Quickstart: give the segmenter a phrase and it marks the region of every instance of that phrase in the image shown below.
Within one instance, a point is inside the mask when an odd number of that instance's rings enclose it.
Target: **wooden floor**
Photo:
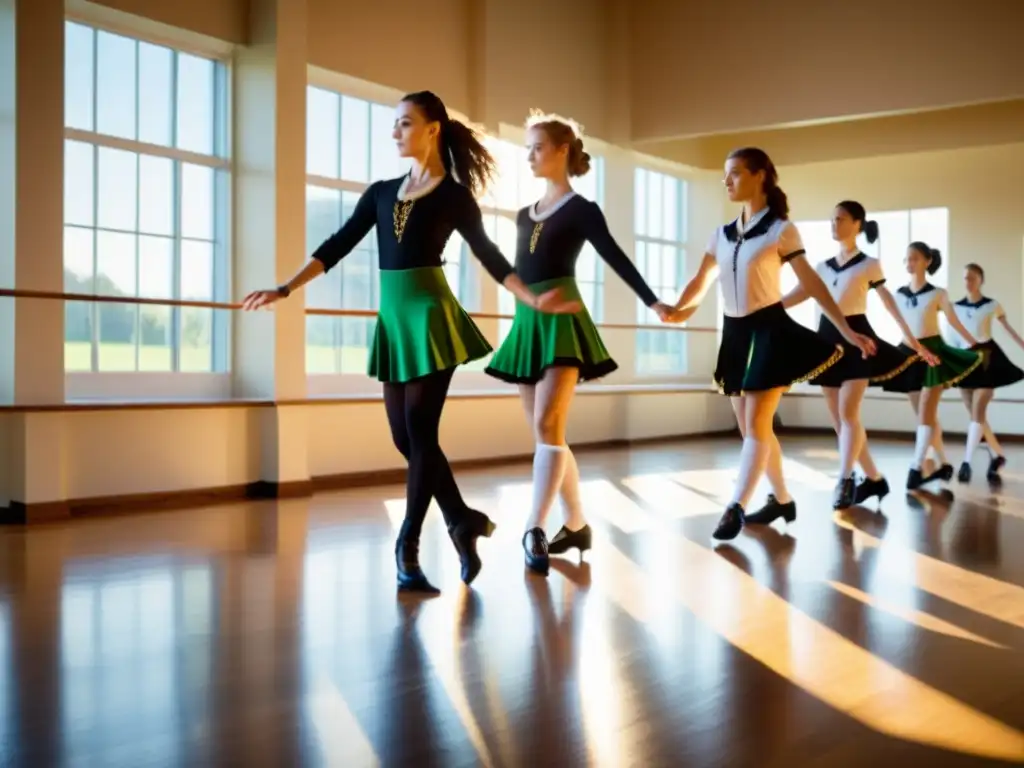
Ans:
[[[392,540],[404,509],[401,487],[184,511],[82,521],[37,529],[0,530],[0,766],[55,766],[343,766],[799,766],[980,765],[1024,762],[1024,451],[1011,450],[1002,488],[991,490],[983,478],[988,454],[979,450],[974,483],[910,500],[903,493],[910,444],[879,444],[875,450],[895,489],[880,513],[858,508],[840,518],[829,509],[837,454],[826,438],[783,438],[789,476],[800,510],[796,525],[746,532],[730,546],[715,546],[710,537],[734,478],[739,444],[726,439],[578,456],[596,544],[588,563],[560,560],[548,579],[525,575],[519,541],[530,498],[528,465],[459,475],[468,499],[499,521],[495,537],[480,544],[486,567],[471,592],[460,586],[457,560],[435,511],[424,534],[423,567],[444,592],[433,600],[396,598]],[[561,524],[557,508],[548,530]]]

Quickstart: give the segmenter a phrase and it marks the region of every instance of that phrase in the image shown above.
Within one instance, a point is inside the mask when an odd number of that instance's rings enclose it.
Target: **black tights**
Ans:
[[[466,510],[466,505],[457,486],[447,459],[439,445],[439,424],[454,369],[449,369],[404,383],[385,383],[383,389],[385,406],[394,443],[397,448],[408,461],[407,484],[407,505],[403,532],[411,538],[418,538],[432,497],[436,497],[448,528],[462,520]]]

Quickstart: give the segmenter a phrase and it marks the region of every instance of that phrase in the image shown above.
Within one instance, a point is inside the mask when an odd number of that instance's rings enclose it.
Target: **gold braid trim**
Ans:
[[[888,381],[900,375],[916,363],[923,361],[921,357],[917,352],[908,357],[896,368],[889,372],[869,379],[869,383],[875,383]]]
[[[831,357],[823,363],[805,375],[792,381],[790,386],[810,380],[820,375],[834,365],[844,356],[845,352],[844,348],[840,344],[835,344],[835,351]]]
[[[977,359],[973,362],[969,368],[962,372],[952,379],[942,383],[943,388],[951,388],[960,382],[976,370],[984,361],[984,355],[977,351]]]

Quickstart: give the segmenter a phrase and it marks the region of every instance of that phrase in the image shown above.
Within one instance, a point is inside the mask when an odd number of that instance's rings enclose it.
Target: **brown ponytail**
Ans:
[[[445,105],[436,95],[429,91],[421,91],[406,95],[402,100],[413,104],[421,110],[428,121],[440,123],[439,149],[446,172],[451,173],[458,182],[465,186],[476,196],[483,193],[494,177],[496,170],[496,162],[479,137],[476,131],[460,121],[449,118]]]

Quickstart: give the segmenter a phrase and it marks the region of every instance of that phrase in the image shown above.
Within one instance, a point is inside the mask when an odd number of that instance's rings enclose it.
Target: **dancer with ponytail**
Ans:
[[[510,332],[493,357],[485,372],[503,381],[518,384],[523,407],[534,434],[533,501],[522,542],[528,569],[547,576],[550,554],[563,554],[574,547],[581,553],[591,548],[592,536],[580,504],[578,467],[565,438],[568,415],[577,383],[602,377],[617,369],[585,307],[572,315],[543,315],[526,303],[518,302]],[[585,150],[577,127],[558,117],[533,114],[527,126],[528,161],[534,176],[547,180],[547,190],[540,200],[517,213],[516,272],[535,293],[561,288],[567,298],[581,299],[575,276],[576,261],[585,243],[590,242],[602,258],[662,320],[669,318],[673,309],[659,300],[631,261],[614,240],[598,205],[576,194],[569,178],[582,176],[590,170],[590,156]],[[544,527],[554,499],[560,493],[567,515],[564,525],[549,543]]]
[[[491,353],[491,347],[453,295],[443,273],[442,252],[452,233],[458,230],[488,273],[521,301],[541,312],[577,312],[580,302],[564,299],[558,288],[539,295],[528,289],[485,232],[474,194],[485,187],[494,171],[494,161],[473,130],[448,116],[444,103],[430,91],[407,94],[397,107],[393,136],[401,156],[412,158],[412,171],[400,178],[374,182],[361,196],[350,219],[315,251],[311,259],[291,280],[276,289],[252,292],[243,303],[249,311],[284,298],[339,263],[371,230],[376,229],[379,253],[380,305],[367,372],[383,383],[384,401],[393,441],[408,462],[406,512],[395,546],[399,590],[438,593],[420,568],[418,554],[421,529],[431,498],[436,497],[460,560],[462,581],[471,584],[482,566],[476,547],[478,537],[491,535],[495,524],[484,514],[465,505],[439,442],[439,423],[455,367]]]
[[[875,464],[867,445],[867,436],[860,419],[861,404],[869,382],[884,381],[897,375],[919,358],[936,365],[939,359],[916,340],[901,315],[894,299],[884,285],[886,281],[879,261],[860,252],[856,239],[862,233],[869,244],[876,242],[879,234],[877,222],[867,220],[865,208],[857,201],[841,201],[835,208],[832,219],[832,236],[841,246],[840,254],[817,265],[817,271],[842,311],[850,327],[875,342],[876,354],[866,359],[844,340],[838,328],[824,315],[820,318],[818,333],[827,340],[844,346],[845,354],[839,362],[810,381],[822,388],[838,439],[840,458],[839,478],[833,500],[833,509],[846,509],[854,503],[856,487],[853,471],[855,461],[861,465],[867,481],[863,488],[882,499],[888,492],[888,483]],[[914,351],[909,355],[878,337],[867,318],[867,295],[873,288],[902,331],[905,345]],[[798,286],[782,300],[787,310],[808,298],[804,286]]]
[[[976,349],[982,352],[984,359],[982,365],[960,382],[959,386],[963,400],[971,419],[969,426],[964,457],[958,472],[958,482],[969,483],[972,475],[971,464],[974,452],[984,437],[991,453],[987,476],[990,481],[999,480],[999,471],[1006,462],[999,443],[987,420],[987,408],[993,397],[995,389],[1008,386],[1024,379],[1024,372],[1010,361],[998,344],[992,338],[992,320],[998,319],[1012,339],[1024,349],[1024,342],[1008,321],[1004,310],[999,302],[980,293],[985,279],[982,266],[972,263],[966,266],[964,274],[966,296],[955,303],[954,310],[961,323],[979,343]],[[967,344],[967,339],[957,336],[957,346],[963,349]]]
[[[978,352],[957,349],[945,343],[940,333],[939,314],[944,314],[952,327],[973,347],[978,343],[958,319],[946,291],[929,283],[926,277],[935,273],[941,266],[941,253],[923,242],[917,241],[907,246],[906,267],[911,277],[909,284],[899,288],[896,305],[916,340],[938,358],[938,364],[930,365],[923,360],[916,360],[898,375],[884,382],[881,387],[886,391],[906,393],[917,418],[915,451],[907,481],[907,490],[914,490],[933,480],[950,480],[954,469],[946,459],[937,411],[942,392],[963,380],[981,364],[982,358]],[[941,466],[924,477],[922,470],[929,447],[935,450]],[[902,343],[899,348],[910,356],[915,350]],[[869,489],[858,487],[857,503]]]
[[[730,201],[744,204],[739,219],[715,230],[698,271],[682,293],[672,320],[683,321],[692,315],[717,275],[721,273],[725,315],[721,342],[714,379],[723,393],[730,397],[743,439],[739,476],[734,494],[713,535],[723,541],[737,537],[745,522],[767,525],[780,517],[791,523],[796,517],[796,505],[788,491],[783,474],[781,448],[773,430],[773,419],[782,395],[792,384],[818,376],[846,356],[843,344],[825,339],[794,321],[783,307],[780,283],[782,266],[789,263],[806,293],[816,300],[842,336],[863,358],[875,352],[875,341],[853,330],[823,281],[807,260],[799,233],[788,217],[788,200],[778,185],[777,169],[763,150],[744,147],[731,153],[725,164],[725,183]],[[766,506],[748,517],[745,510],[763,472],[767,474],[772,487]]]

